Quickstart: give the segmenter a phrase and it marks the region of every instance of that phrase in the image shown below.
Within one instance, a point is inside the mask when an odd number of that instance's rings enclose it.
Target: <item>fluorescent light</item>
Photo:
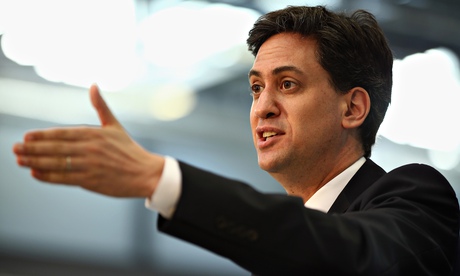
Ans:
[[[168,121],[176,120],[186,116],[192,112],[196,104],[196,93],[189,86],[178,84],[166,84],[154,88],[155,92],[150,99],[150,112],[153,117],[159,120]]]
[[[381,128],[379,134],[397,143],[410,145],[416,147],[443,152],[456,151],[460,146],[460,126],[458,122],[460,118],[460,78],[458,58],[450,50],[443,48],[438,48],[406,57],[402,60],[395,61],[394,68],[394,74],[393,99]]]
[[[120,0],[116,1],[106,0],[91,1],[87,0],[69,1],[43,0],[41,1],[27,1],[27,5],[22,1],[18,1],[17,5],[0,5],[1,9],[8,11],[11,15],[7,21],[2,40],[2,47],[6,56],[19,64],[34,66],[38,74],[48,80],[87,88],[90,84],[97,82],[103,90],[116,90],[126,87],[139,73],[140,68],[136,50],[136,20],[133,0]],[[22,3],[22,8],[17,7]]]
[[[456,168],[460,162],[460,147],[455,150],[450,151],[428,150],[428,156],[431,161],[434,165],[440,169],[446,170],[450,170]]]
[[[96,112],[90,102],[87,89],[45,84],[0,78],[0,113],[62,124],[99,124]],[[101,91],[104,98],[116,116],[123,122],[129,121],[138,124],[151,124],[159,120],[175,120],[187,115],[192,111],[196,103],[196,94],[190,86],[179,84],[158,85],[148,84],[132,85],[128,89],[115,93]]]
[[[247,34],[255,21],[260,15],[254,11],[249,9],[236,7],[224,4],[211,4],[204,2],[185,2],[159,11],[153,14],[140,25],[140,35],[143,47],[144,57],[155,66],[178,69],[189,68],[210,61],[216,63],[215,59],[220,60],[221,55],[240,45],[245,45]],[[231,58],[235,56],[231,54],[223,58],[222,63],[228,64],[237,61],[239,57]],[[249,55],[245,47],[244,53]]]

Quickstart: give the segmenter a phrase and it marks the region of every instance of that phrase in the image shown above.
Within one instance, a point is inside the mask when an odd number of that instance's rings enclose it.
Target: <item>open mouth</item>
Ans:
[[[278,135],[278,133],[270,131],[265,131],[267,132],[263,132],[262,135],[263,140],[265,141],[277,135]]]

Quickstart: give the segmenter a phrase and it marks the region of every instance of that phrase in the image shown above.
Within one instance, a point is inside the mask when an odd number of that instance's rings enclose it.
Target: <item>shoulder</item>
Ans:
[[[432,167],[424,164],[409,164],[394,169],[383,175],[367,188],[356,200],[349,210],[379,209],[404,210],[416,214],[424,213],[434,215],[438,219],[444,216],[446,212],[452,214],[452,218],[458,219],[459,211],[458,200],[454,190],[448,181],[439,171]]]
[[[409,164],[398,167],[392,170],[387,173],[389,175],[410,175],[416,177],[432,177],[437,179],[441,181],[448,182],[446,178],[436,169],[431,166],[425,164],[417,163],[412,163],[414,164]]]
[[[400,202],[413,203],[417,202],[421,204],[430,206],[435,205],[441,200],[453,206],[458,204],[458,200],[452,187],[445,177],[438,171],[430,166],[422,164],[410,164],[399,167],[387,172],[369,158],[353,177],[339,196],[330,211],[338,213],[377,208],[384,206],[388,207],[390,203]]]
[[[413,186],[415,188],[425,188],[447,190],[445,191],[454,194],[454,191],[448,180],[436,169],[428,165],[424,164],[410,164],[401,166],[394,169],[385,174],[379,181],[386,182],[392,182],[397,185],[402,187],[400,188]]]
[[[386,172],[379,166],[369,158],[356,175],[359,180],[363,180],[365,177],[369,178],[369,175],[373,175],[372,179],[366,179],[369,181],[374,183],[368,183],[370,189],[383,185],[384,186],[390,186],[386,188],[394,189],[410,186],[418,187],[433,186],[453,191],[452,187],[447,179],[436,169],[429,165],[418,163],[414,163],[405,165],[395,168],[388,172]],[[394,184],[398,183],[398,185],[394,185],[386,184],[390,182]]]

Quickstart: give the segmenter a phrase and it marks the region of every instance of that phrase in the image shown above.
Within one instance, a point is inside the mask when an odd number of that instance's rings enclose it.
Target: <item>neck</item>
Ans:
[[[306,162],[305,166],[295,171],[287,171],[274,173],[270,173],[283,187],[289,195],[301,197],[304,203],[323,186],[354,163],[363,156],[362,151],[355,151],[336,155],[334,159],[329,156],[325,156],[319,160],[310,163]]]

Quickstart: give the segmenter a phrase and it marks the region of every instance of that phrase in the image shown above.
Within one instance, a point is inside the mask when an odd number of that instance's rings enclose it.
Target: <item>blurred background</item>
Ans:
[[[98,121],[89,101],[87,89],[92,83],[97,83],[115,114],[134,138],[149,150],[173,156],[211,171],[248,182],[263,192],[284,192],[270,176],[258,168],[249,128],[248,117],[251,100],[246,76],[254,58],[246,50],[245,39],[253,23],[261,14],[290,5],[311,5],[326,4],[330,9],[350,11],[364,9],[374,13],[387,36],[395,55],[393,102],[379,133],[372,159],[388,170],[407,163],[427,163],[439,169],[450,181],[458,194],[460,190],[460,78],[459,67],[460,45],[460,3],[455,0],[372,0],[296,1],[242,0],[210,1],[149,0],[77,0],[55,1],[0,0],[0,275],[250,275],[231,262],[187,243],[169,237],[156,231],[156,214],[145,209],[143,200],[109,198],[72,187],[44,184],[32,179],[28,171],[17,166],[11,148],[29,129],[75,125],[97,125]]]

